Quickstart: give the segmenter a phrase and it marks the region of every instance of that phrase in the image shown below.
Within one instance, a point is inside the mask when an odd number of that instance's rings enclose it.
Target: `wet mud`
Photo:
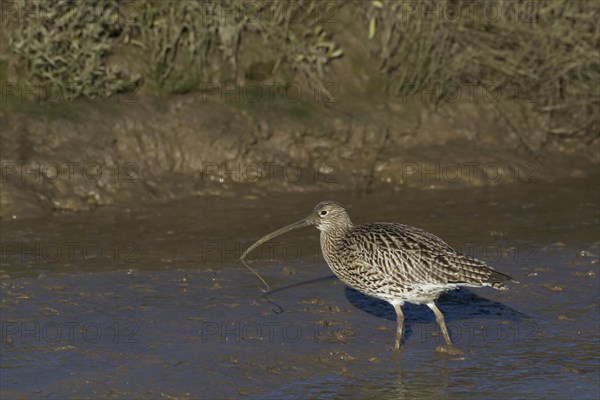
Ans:
[[[84,213],[72,213],[20,221],[5,220],[2,224],[0,381],[2,398],[335,398],[443,399],[518,398],[597,398],[600,381],[599,339],[599,201],[596,181],[574,180],[552,184],[540,183],[510,187],[365,194],[342,193],[282,194],[251,198],[197,198],[131,209],[107,207]],[[438,301],[456,346],[465,353],[459,356],[440,354],[434,350],[443,342],[431,311],[425,306],[405,305],[406,329],[400,353],[393,352],[395,315],[389,304],[360,294],[334,278],[320,255],[317,229],[309,228],[282,236],[249,256],[250,264],[268,281],[272,291],[263,294],[259,280],[236,260],[247,246],[264,234],[307,215],[318,200],[333,199],[346,205],[354,222],[393,221],[419,226],[440,236],[457,249],[488,261],[491,266],[518,279],[507,292],[488,289],[464,289],[444,294]]]

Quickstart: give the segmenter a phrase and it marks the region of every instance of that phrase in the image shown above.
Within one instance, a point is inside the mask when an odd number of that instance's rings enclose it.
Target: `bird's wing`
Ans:
[[[354,251],[348,252],[354,254],[354,264],[368,265],[377,271],[393,284],[405,286],[461,284],[481,285],[488,282],[495,271],[487,266],[483,261],[458,253],[442,240],[436,236],[420,229],[400,224],[380,223],[355,226],[346,238],[348,246],[352,247]]]

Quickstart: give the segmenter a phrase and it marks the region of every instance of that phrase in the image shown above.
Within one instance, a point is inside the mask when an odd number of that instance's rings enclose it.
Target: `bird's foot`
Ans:
[[[394,345],[393,347],[388,347],[389,350],[395,353],[400,353],[402,348],[402,346],[398,346]]]
[[[437,353],[454,356],[464,355],[464,352],[457,348],[452,346],[437,346],[435,350]]]

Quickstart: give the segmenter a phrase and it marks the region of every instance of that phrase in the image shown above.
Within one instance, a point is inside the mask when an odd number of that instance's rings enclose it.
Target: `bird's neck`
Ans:
[[[320,240],[322,249],[324,253],[335,249],[340,241],[346,236],[352,227],[352,223],[349,224],[321,231],[320,236]]]
[[[323,256],[330,269],[339,277],[343,276],[343,268],[341,259],[342,257],[343,240],[351,228],[350,226],[346,229],[338,229],[330,231],[321,231],[320,236],[320,243]]]

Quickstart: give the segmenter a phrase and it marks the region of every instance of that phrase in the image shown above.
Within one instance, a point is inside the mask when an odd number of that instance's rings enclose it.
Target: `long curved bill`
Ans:
[[[309,226],[310,224],[307,219],[304,219],[279,229],[273,232],[268,234],[261,238],[252,245],[243,253],[239,259],[241,261],[253,250],[261,245],[266,242],[274,238],[290,231],[304,227]]]

